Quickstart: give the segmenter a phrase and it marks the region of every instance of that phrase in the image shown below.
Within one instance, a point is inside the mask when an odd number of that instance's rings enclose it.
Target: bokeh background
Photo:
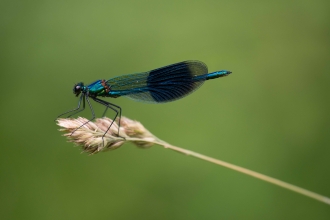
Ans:
[[[91,1],[1,0],[0,5],[0,80],[1,84],[0,177],[0,219],[269,219],[330,219],[330,206],[239,173],[158,147],[144,150],[128,144],[115,151],[89,156],[65,140],[54,121],[57,115],[76,106],[78,100],[72,93],[73,84],[80,81],[89,83],[97,79],[105,79],[124,74],[146,71],[180,61],[193,59],[205,62],[211,71],[226,69],[234,72],[228,77],[206,82],[197,92],[179,101],[159,105],[143,104],[123,98],[108,100],[122,107],[124,116],[140,121],[158,137],[172,144],[208,155],[285,181],[330,197],[330,128],[330,103],[330,2],[326,0],[232,1],[225,0],[181,1],[140,1],[99,0]],[[97,114],[101,115],[103,108],[94,104]],[[81,116],[91,117],[87,109]]]

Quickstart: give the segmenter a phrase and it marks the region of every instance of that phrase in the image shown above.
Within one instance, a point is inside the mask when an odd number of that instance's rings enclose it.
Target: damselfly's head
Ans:
[[[80,83],[75,84],[73,89],[73,93],[77,96],[75,97],[79,96],[79,95],[82,91],[84,87],[84,85],[81,81]]]

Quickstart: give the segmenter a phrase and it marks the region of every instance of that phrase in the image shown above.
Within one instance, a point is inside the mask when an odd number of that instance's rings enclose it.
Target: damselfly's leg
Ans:
[[[71,116],[78,113],[79,112],[84,110],[85,108],[85,96],[83,93],[80,97],[80,99],[79,99],[77,108],[74,109],[61,114],[58,116],[57,117],[55,120],[56,120],[60,117],[71,112],[75,112],[74,113],[69,115],[68,117],[72,117]],[[81,108],[80,110],[81,102],[82,100],[83,102],[82,110]]]
[[[105,114],[108,108],[112,109],[116,114],[110,125],[103,135],[102,138],[104,144],[104,140],[103,139],[104,137],[111,127],[118,115],[119,114],[118,132],[118,136],[121,137],[119,134],[120,125],[121,115],[121,108],[118,106],[113,104],[97,98],[93,98],[93,100],[105,106],[106,106],[106,108],[104,112],[104,114]],[[117,107],[119,110],[119,111],[115,108],[113,107]],[[122,137],[123,138],[125,139],[126,138]]]
[[[86,94],[86,99],[92,113],[92,118],[90,119],[86,122],[82,124],[82,125],[75,129],[73,131],[71,134],[71,135],[77,130],[86,124],[95,119],[95,114],[91,104],[87,95]]]
[[[76,114],[77,114],[85,109],[85,99],[83,99],[83,103],[82,108],[75,112],[67,116],[68,118]]]
[[[112,103],[110,103],[100,99],[97,99],[103,102],[103,105],[107,106],[106,107],[106,108],[102,116],[103,117],[104,117],[108,109],[109,108],[110,108],[116,112],[117,112],[117,111],[110,107],[107,107],[110,105],[114,107],[118,108],[119,112],[118,129],[118,137],[119,135],[120,122],[121,120],[122,111],[121,107]],[[114,121],[116,118],[115,116]]]

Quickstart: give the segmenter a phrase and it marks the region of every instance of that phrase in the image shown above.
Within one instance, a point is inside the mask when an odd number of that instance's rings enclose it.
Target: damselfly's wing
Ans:
[[[107,81],[111,87],[111,91],[114,91],[118,94],[133,99],[133,100],[151,103],[161,103],[173,101],[181,98],[191,93],[197,89],[203,84],[204,80],[194,80],[194,77],[208,73],[207,67],[203,62],[197,61],[186,61],[170,65],[146,72],[126,75],[113,78]]]

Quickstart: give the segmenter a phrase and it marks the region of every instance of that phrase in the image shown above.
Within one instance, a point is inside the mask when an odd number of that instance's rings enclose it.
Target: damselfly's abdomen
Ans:
[[[224,70],[212,73],[208,73],[207,67],[203,62],[197,61],[186,61],[174,64],[146,72],[120,76],[108,80],[107,83],[110,87],[109,96],[125,96],[134,100],[151,103],[161,103],[173,101],[184,97],[197,89],[207,80],[216,78],[230,74],[232,72]]]

